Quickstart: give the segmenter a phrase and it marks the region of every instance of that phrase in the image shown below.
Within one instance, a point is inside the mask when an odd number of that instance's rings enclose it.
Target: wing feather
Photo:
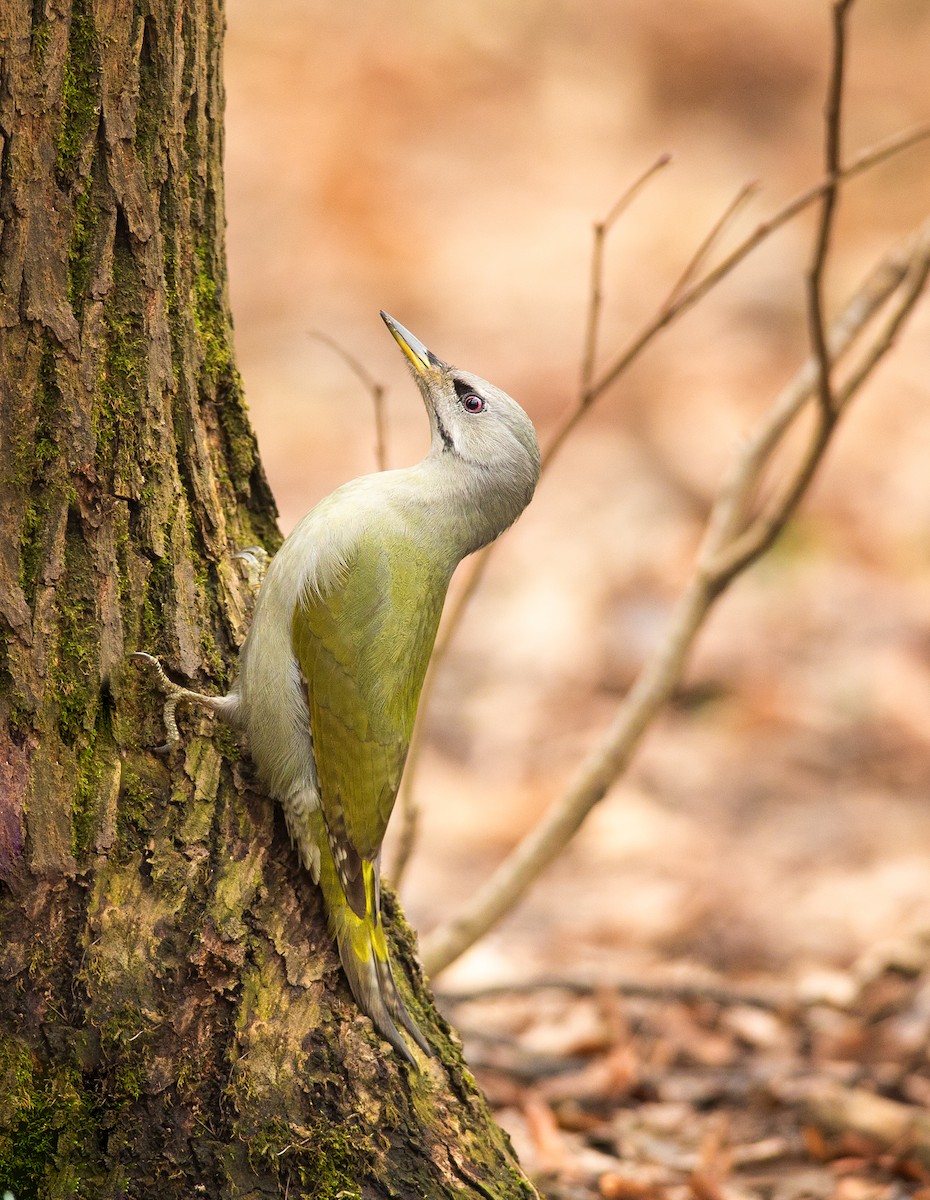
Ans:
[[[412,731],[420,691],[434,641],[448,581],[447,572],[407,538],[390,540],[365,534],[347,558],[347,568],[326,590],[305,593],[295,608],[292,631],[294,650],[307,686],[310,723],[323,811],[333,854],[351,907],[360,916],[364,915],[366,901],[361,861],[376,860],[398,789]]]

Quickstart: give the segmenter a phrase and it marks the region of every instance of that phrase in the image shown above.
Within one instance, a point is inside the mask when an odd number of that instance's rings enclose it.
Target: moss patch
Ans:
[[[88,1200],[97,1191],[90,1178],[91,1172],[80,1165],[89,1158],[95,1139],[92,1132],[96,1125],[94,1105],[83,1089],[80,1073],[72,1067],[58,1067],[43,1075],[35,1071],[29,1050],[14,1040],[0,1042],[0,1148],[0,1186],[10,1189],[18,1200],[37,1200],[53,1192],[49,1182],[54,1179],[53,1194]],[[63,1170],[58,1164],[67,1156],[69,1167]]]
[[[66,532],[65,571],[56,591],[56,602],[59,616],[57,645],[51,674],[57,703],[57,722],[59,734],[66,745],[74,746],[93,730],[98,714],[98,692],[96,681],[99,677],[97,622],[94,599],[95,583],[89,549],[78,516],[72,511],[69,515]]]
[[[34,607],[38,582],[47,554],[47,533],[50,514],[61,502],[63,485],[58,434],[58,424],[63,416],[64,400],[58,381],[54,347],[47,336],[43,341],[33,409],[35,424],[28,426],[25,422],[14,433],[14,468],[17,484],[26,495],[20,538],[20,583],[29,607]]]
[[[140,644],[149,647],[164,645],[166,633],[166,613],[170,611],[168,606],[174,602],[174,582],[171,564],[167,558],[154,559],[146,584],[143,598],[140,637]]]
[[[147,393],[148,351],[138,269],[125,219],[118,215],[113,252],[113,282],[105,307],[106,343],[96,391],[93,415],[93,426],[97,444],[97,463],[103,472],[112,469],[118,494],[134,496],[141,484],[139,443],[142,432],[142,398]]]
[[[31,53],[34,66],[39,73],[43,70],[51,37],[52,23],[47,19],[42,19],[33,25],[31,36]]]
[[[301,1136],[295,1136],[295,1130],[283,1122],[275,1121],[248,1136],[248,1150],[250,1164],[271,1174],[286,1192],[297,1182],[303,1187],[312,1187],[315,1200],[360,1200],[362,1193],[353,1176],[353,1167],[357,1168],[359,1140],[364,1140],[358,1131],[341,1130],[327,1122],[322,1122],[318,1128],[301,1130]]]
[[[78,773],[74,799],[72,806],[72,853],[77,861],[81,861],[91,849],[97,824],[96,801],[98,797],[103,774],[103,764],[98,756],[94,746],[86,746],[77,754],[77,763]]]
[[[145,764],[139,755],[125,760],[121,774],[117,813],[117,841],[116,854],[110,857],[117,863],[123,863],[139,851],[151,833],[149,815],[162,784],[160,779],[148,778],[145,774]]]
[[[151,160],[158,143],[159,132],[163,119],[163,106],[160,102],[162,94],[160,81],[162,77],[157,56],[158,43],[156,22],[151,14],[147,14],[144,20],[143,35],[139,61],[139,103],[136,122],[135,147],[141,158]]]
[[[61,188],[67,190],[79,164],[85,144],[93,134],[99,120],[100,102],[100,53],[98,37],[88,0],[75,0],[71,12],[68,43],[68,51],[62,87],[62,120],[57,142],[56,175]]]
[[[96,201],[93,178],[89,176],[75,203],[68,259],[68,293],[69,301],[76,315],[80,314],[88,291],[94,265],[92,252],[95,232],[99,216],[99,208]]]
[[[218,276],[209,242],[202,240],[196,245],[196,273],[193,281],[194,317],[203,357],[203,369],[213,383],[221,376],[228,376],[234,370],[231,347],[231,330],[221,289],[217,282]]]

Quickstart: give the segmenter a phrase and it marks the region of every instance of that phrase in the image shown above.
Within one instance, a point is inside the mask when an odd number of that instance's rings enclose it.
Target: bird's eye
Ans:
[[[474,393],[467,393],[461,398],[461,402],[466,411],[471,414],[476,414],[482,412],[486,406],[485,402],[481,397]]]

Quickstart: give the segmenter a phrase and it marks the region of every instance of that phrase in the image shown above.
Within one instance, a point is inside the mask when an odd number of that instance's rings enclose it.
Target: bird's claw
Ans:
[[[144,652],[132,652],[129,657],[147,663],[154,671],[158,687],[166,697],[163,712],[163,718],[167,739],[165,743],[152,749],[153,754],[168,755],[181,741],[175,714],[177,704],[187,691],[174,683],[167,675],[158,658]]]
[[[242,549],[233,554],[233,559],[243,563],[247,586],[254,597],[259,591],[270,560],[270,555],[262,546],[254,545]]]

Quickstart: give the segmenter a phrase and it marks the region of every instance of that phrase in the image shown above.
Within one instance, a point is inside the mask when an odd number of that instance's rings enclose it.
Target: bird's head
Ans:
[[[499,388],[474,374],[451,366],[440,359],[417,338],[382,310],[381,316],[408,360],[424,400],[432,430],[432,455],[452,455],[475,469],[497,477],[497,482],[525,494],[520,509],[529,501],[539,476],[540,454],[534,426],[520,405]]]

